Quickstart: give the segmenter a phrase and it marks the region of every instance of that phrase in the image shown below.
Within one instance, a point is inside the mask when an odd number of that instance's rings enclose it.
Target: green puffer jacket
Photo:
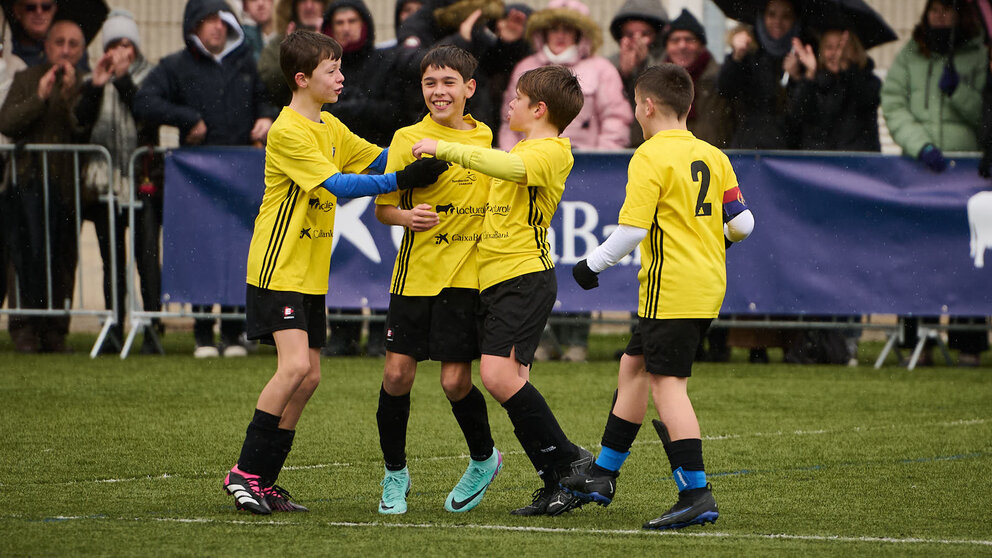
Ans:
[[[980,37],[969,41],[954,52],[953,61],[961,80],[951,96],[944,95],[938,85],[947,60],[945,56],[933,53],[929,59],[922,54],[916,42],[912,40],[897,54],[881,90],[881,107],[889,130],[894,140],[908,156],[916,157],[926,144],[931,143],[945,152],[978,151],[978,135],[982,111],[982,89],[984,85],[987,62],[986,53]]]

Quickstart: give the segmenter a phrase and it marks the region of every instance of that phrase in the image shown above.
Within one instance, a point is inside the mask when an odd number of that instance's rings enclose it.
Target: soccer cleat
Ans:
[[[663,515],[644,524],[642,528],[657,530],[678,529],[697,524],[715,523],[719,515],[718,508],[712,494],[711,485],[707,484],[706,488],[688,489],[680,491],[677,503]]]
[[[271,510],[259,486],[259,476],[247,473],[234,466],[223,481],[223,487],[227,493],[234,496],[236,508],[240,510],[247,510],[254,514],[263,515],[271,514]]]
[[[462,477],[446,498],[444,509],[454,513],[466,512],[477,506],[481,501],[488,487],[500,472],[502,468],[502,454],[494,448],[492,456],[484,461],[471,460],[469,465]]]
[[[405,466],[401,471],[391,471],[387,469],[384,477],[380,484],[383,487],[381,499],[379,503],[379,513],[384,514],[404,514],[407,510],[407,505],[406,500],[411,488],[411,480],[408,470]]]
[[[551,516],[558,516],[570,511],[578,508],[585,504],[585,501],[567,492],[559,486],[550,489],[550,495],[546,509],[545,514]]]
[[[292,495],[286,490],[278,485],[262,488],[261,492],[266,503],[273,512],[309,512],[308,508],[291,501]]]
[[[524,516],[528,516],[545,515],[553,491],[547,487],[542,487],[532,492],[532,502],[526,506],[510,511],[511,515]]]
[[[602,506],[608,506],[614,497],[616,489],[616,481],[618,474],[608,475],[596,475],[591,470],[584,473],[572,475],[561,480],[560,486],[568,493],[586,502],[594,502]]]

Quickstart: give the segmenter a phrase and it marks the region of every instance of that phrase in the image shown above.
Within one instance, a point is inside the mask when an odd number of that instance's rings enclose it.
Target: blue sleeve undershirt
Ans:
[[[321,185],[337,197],[342,198],[354,198],[389,193],[396,190],[397,186],[395,173],[375,175],[336,173],[325,180]]]

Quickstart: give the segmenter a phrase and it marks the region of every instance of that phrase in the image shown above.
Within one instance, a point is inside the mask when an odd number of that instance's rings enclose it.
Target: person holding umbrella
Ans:
[[[769,0],[755,18],[756,46],[754,36],[742,29],[730,37],[732,52],[725,60],[717,81],[718,92],[730,102],[736,123],[736,129],[728,144],[730,149],[790,149],[795,147],[794,133],[787,120],[785,110],[784,59],[791,51],[793,38],[799,37],[801,26],[793,0]]]

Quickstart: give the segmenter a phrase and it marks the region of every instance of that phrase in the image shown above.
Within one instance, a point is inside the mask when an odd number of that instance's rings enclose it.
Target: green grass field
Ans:
[[[992,482],[992,370],[937,367],[907,371],[892,364],[882,369],[747,363],[697,364],[690,389],[703,430],[705,461],[721,512],[718,523],[671,533],[641,532],[640,525],[674,504],[674,486],[662,447],[651,427],[643,428],[619,480],[617,497],[609,508],[589,506],[560,518],[517,518],[507,511],[527,502],[538,482],[501,407],[487,396],[496,445],[505,453],[505,467],[480,506],[467,514],[448,514],[442,502],[467,465],[466,447],[438,383],[437,364],[424,364],[414,390],[407,454],[414,487],[405,516],[380,516],[376,510],[383,471],[374,416],[383,361],[363,358],[324,359],[322,384],[303,417],[295,445],[280,480],[312,512],[256,517],[237,511],[220,486],[225,471],[234,463],[258,392],[274,370],[275,355],[268,347],[245,359],[198,361],[189,356],[189,334],[167,335],[168,357],[87,358],[90,337],[73,337],[76,355],[15,356],[5,335],[0,344],[0,437],[0,556],[129,555],[152,556],[605,556],[992,555]],[[549,363],[536,366],[532,376],[572,440],[596,451],[615,384],[616,364],[607,357],[622,343],[619,337],[596,337],[592,353],[602,359],[583,364]]]

